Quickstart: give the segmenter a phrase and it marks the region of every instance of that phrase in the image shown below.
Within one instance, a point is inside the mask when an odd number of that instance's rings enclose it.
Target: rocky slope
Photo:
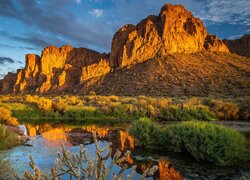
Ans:
[[[54,46],[50,46],[44,49],[41,56],[30,54],[26,55],[26,67],[22,70],[18,70],[17,74],[9,73],[0,83],[0,92],[3,93],[71,93],[86,93],[93,91],[103,94],[136,95],[139,94],[162,95],[207,95],[211,94],[216,95],[222,94],[241,95],[250,95],[249,89],[250,75],[250,59],[231,54],[230,52],[236,53],[242,55],[247,55],[242,53],[249,52],[249,37],[233,41],[221,41],[215,36],[209,34],[200,19],[195,17],[181,5],[172,5],[168,4],[163,6],[158,16],[151,15],[136,25],[126,25],[119,30],[115,35],[112,42],[111,54],[101,54],[92,50],[81,48],[76,48],[69,46],[65,46],[58,48]]]
[[[247,34],[243,36],[239,39],[233,40],[223,40],[223,41],[228,47],[230,51],[231,52],[239,55],[244,56],[250,57],[250,34]]]

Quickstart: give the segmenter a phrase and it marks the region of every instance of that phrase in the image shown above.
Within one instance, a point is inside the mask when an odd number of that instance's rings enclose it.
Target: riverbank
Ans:
[[[13,116],[22,122],[32,122],[36,123],[39,121],[43,122],[47,120],[51,121],[76,124],[87,123],[118,123],[136,120],[142,117],[148,117],[158,121],[178,121],[199,120],[203,121],[226,120],[248,120],[250,115],[249,110],[250,105],[248,106],[250,98],[248,97],[233,99],[219,98],[215,99],[211,98],[191,97],[168,98],[166,97],[148,97],[144,96],[130,97],[106,96],[100,96],[93,94],[85,96],[72,96],[68,95],[62,96],[40,96],[34,95],[12,96],[0,96],[0,106],[12,112]]]
[[[0,150],[3,150],[12,148],[12,147],[20,145],[25,143],[28,139],[28,137],[21,132],[18,127],[2,125],[0,125]]]

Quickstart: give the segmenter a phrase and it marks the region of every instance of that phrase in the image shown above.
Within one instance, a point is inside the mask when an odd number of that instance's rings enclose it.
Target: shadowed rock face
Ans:
[[[239,40],[231,41],[221,41],[216,36],[208,34],[206,29],[200,19],[195,17],[181,5],[174,5],[166,4],[162,8],[158,16],[152,15],[149,16],[136,25],[127,24],[115,33],[113,38],[111,52],[110,54],[101,54],[95,51],[84,48],[75,48],[71,46],[64,46],[60,48],[53,46],[46,47],[42,52],[41,57],[33,54],[26,55],[26,64],[24,70],[19,70],[16,74],[10,73],[0,82],[0,93],[53,93],[57,94],[64,93],[87,93],[90,91],[96,91],[102,94],[108,94],[112,93],[122,95],[146,94],[155,95],[184,95],[192,93],[196,95],[213,94],[223,94],[224,90],[230,93],[238,93],[236,86],[239,88],[243,85],[241,80],[249,81],[249,59],[243,59],[239,56],[229,56],[229,50],[234,53],[247,56],[249,52],[249,36],[244,37]],[[235,76],[227,75],[227,71],[220,71],[224,68],[233,72]],[[225,85],[232,81],[232,86],[231,90],[226,90]],[[214,79],[218,73],[222,75],[219,83]],[[214,86],[203,86],[208,83],[213,82]],[[231,60],[233,57],[235,59],[236,67]],[[176,63],[171,63],[172,59]],[[197,70],[196,67],[201,69]]]
[[[239,39],[233,40],[223,40],[224,42],[228,47],[230,51],[231,52],[239,55],[244,56],[250,57],[250,34],[247,34],[243,36]]]

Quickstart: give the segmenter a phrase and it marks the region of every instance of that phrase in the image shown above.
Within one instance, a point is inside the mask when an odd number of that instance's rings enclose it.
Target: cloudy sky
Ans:
[[[112,38],[115,32],[122,26],[129,23],[136,24],[142,19],[146,17],[150,14],[158,14],[162,5],[166,3],[177,4],[182,4],[197,17],[201,18],[210,33],[215,34],[221,38],[227,38],[232,39],[237,38],[244,34],[250,33],[250,0],[153,0],[0,0],[0,78],[9,71],[13,71],[24,66],[24,56],[28,53],[35,53],[40,55],[42,50],[45,46],[52,45],[60,46],[68,44],[78,47],[87,47],[102,52],[109,52]]]

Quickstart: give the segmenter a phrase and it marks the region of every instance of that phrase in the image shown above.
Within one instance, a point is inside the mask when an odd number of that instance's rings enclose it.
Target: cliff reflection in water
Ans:
[[[77,146],[81,144],[85,145],[94,143],[92,135],[92,131],[97,131],[98,139],[102,141],[106,141],[111,142],[111,148],[113,149],[112,156],[117,148],[123,152],[129,150],[133,150],[135,147],[134,137],[130,136],[128,131],[124,129],[120,128],[108,127],[99,127],[95,125],[83,126],[76,126],[56,125],[52,125],[48,123],[39,125],[32,125],[28,124],[26,126],[28,133],[31,138],[36,136],[40,134],[44,141],[44,145],[48,147],[54,147],[59,146],[63,144],[70,147],[73,146]],[[157,163],[158,162],[139,162],[131,157],[133,156],[128,156],[125,162],[129,167],[135,164],[137,165],[136,171],[141,174],[148,168],[152,167],[154,164],[158,165],[159,169],[158,173],[154,177],[154,179],[164,180],[167,179],[174,179],[176,180],[183,179],[182,175],[173,168],[167,160],[161,160]],[[117,164],[122,167],[125,164]]]

